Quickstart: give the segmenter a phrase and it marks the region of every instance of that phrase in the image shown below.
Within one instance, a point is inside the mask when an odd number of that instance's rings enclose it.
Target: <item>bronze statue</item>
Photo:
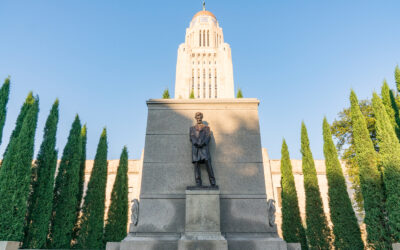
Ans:
[[[195,114],[196,123],[198,123],[194,126],[190,127],[190,140],[192,144],[192,162],[194,165],[194,170],[196,185],[198,186],[202,186],[201,174],[200,169],[200,164],[203,163],[205,164],[208,174],[211,186],[216,186],[216,183],[211,162],[211,158],[209,150],[209,144],[211,136],[210,127],[202,123],[203,115],[200,111]]]

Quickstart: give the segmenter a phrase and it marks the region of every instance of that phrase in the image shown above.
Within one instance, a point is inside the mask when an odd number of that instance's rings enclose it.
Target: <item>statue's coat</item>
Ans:
[[[209,126],[205,125],[203,126],[194,126],[190,127],[190,140],[192,144],[192,163],[199,162],[201,162],[205,160],[210,160],[211,158],[209,150],[209,144],[211,136],[210,130]]]

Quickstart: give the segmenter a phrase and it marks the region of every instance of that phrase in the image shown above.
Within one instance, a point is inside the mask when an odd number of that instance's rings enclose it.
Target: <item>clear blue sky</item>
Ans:
[[[44,123],[55,97],[60,99],[60,118],[57,143],[60,157],[74,116],[77,112],[88,127],[88,157],[93,159],[102,127],[107,126],[109,138],[109,159],[118,158],[124,144],[128,146],[131,158],[139,158],[144,144],[147,111],[145,101],[151,98],[159,98],[167,86],[173,94],[177,51],[178,45],[184,41],[185,30],[194,14],[201,9],[201,0],[138,1],[15,1],[1,0],[0,5],[0,80],[11,74],[12,85],[3,142],[0,148],[1,156],[7,143],[21,105],[30,89],[40,96],[40,111],[36,144],[38,149],[42,139]],[[322,119],[325,114],[331,123],[338,112],[348,105],[349,90],[353,87],[360,99],[369,97],[373,90],[379,90],[384,77],[394,89],[393,71],[396,64],[400,64],[400,1],[271,1],[259,0],[249,1],[207,0],[207,9],[215,14],[224,31],[225,40],[232,47],[235,86],[242,88],[245,97],[255,97],[261,100],[259,109],[263,147],[267,148],[272,159],[280,158],[281,138],[286,137],[292,158],[300,158],[300,124],[303,119],[308,128],[312,151],[316,159],[323,159],[322,138]]]

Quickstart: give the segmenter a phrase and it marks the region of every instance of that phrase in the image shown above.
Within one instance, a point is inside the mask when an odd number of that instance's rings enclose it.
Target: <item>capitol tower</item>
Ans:
[[[175,99],[189,99],[191,95],[196,99],[234,98],[234,93],[233,70],[231,52],[229,44],[225,43],[222,29],[219,24],[214,14],[205,9],[205,5],[203,2],[203,10],[195,14],[190,23],[190,26],[186,30],[185,42],[179,46],[177,59],[175,91]]]
[[[150,99],[146,101],[148,112],[139,199],[133,201],[131,222],[128,236],[120,242],[108,243],[107,250],[242,250],[285,250],[294,249],[278,236],[273,195],[268,200],[264,167],[264,158],[262,150],[258,109],[260,101],[255,98],[234,98],[233,72],[230,46],[224,42],[223,32],[214,15],[206,9],[203,1],[203,10],[195,14],[186,32],[185,43],[179,46],[176,72],[175,99]],[[273,189],[268,187],[271,194]]]

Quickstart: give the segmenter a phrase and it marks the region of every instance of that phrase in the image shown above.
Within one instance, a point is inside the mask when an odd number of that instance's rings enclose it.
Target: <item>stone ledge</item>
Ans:
[[[258,104],[261,102],[256,98],[219,98],[217,99],[150,99],[146,101],[146,104],[238,104],[249,103],[254,104],[254,103]]]
[[[11,241],[0,241],[0,250],[15,250],[19,249],[20,243],[21,242]]]
[[[186,195],[197,195],[195,194],[204,195],[209,195],[220,194],[220,191],[218,185],[214,186],[188,186],[185,191]]]
[[[267,198],[266,194],[220,194],[220,199],[267,199]],[[185,199],[185,194],[144,194],[140,196],[140,199]]]

